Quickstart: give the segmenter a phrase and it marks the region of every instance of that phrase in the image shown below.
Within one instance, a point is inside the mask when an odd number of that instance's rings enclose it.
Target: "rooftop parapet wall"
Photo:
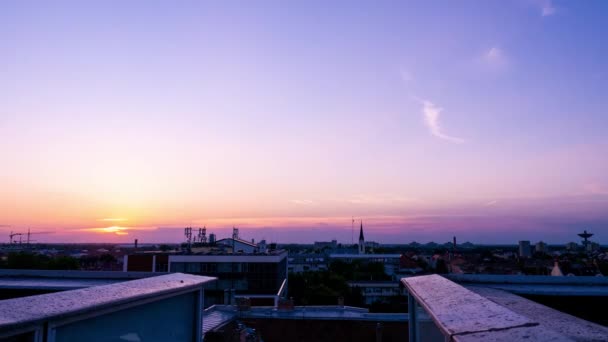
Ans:
[[[559,285],[581,285],[608,286],[608,277],[588,276],[573,276],[575,277],[559,276],[517,275],[497,275],[475,274],[449,274],[444,276],[451,280],[459,283],[500,284],[536,284]]]
[[[215,278],[176,273],[167,275],[56,293],[5,300],[0,302],[0,339],[12,336],[35,336],[37,341],[52,341],[71,340],[67,337],[80,333],[89,333],[98,340],[117,339],[122,331],[129,335],[128,330],[136,331],[139,326],[139,334],[144,335],[153,331],[164,336],[165,340],[200,340],[203,284],[216,280]],[[176,324],[173,329],[158,330],[157,327],[168,327],[168,324]],[[172,315],[167,315],[163,308],[173,309]],[[178,323],[171,321],[177,318],[186,319]]]
[[[403,278],[402,282],[408,290],[410,305],[410,340],[415,341],[428,341],[417,326],[418,305],[428,314],[446,340],[457,341],[514,341],[525,339],[536,341],[574,341],[574,339],[549,329],[537,321],[508,309],[443,277],[437,275]]]
[[[0,278],[4,277],[17,278],[54,278],[99,279],[113,279],[122,280],[137,279],[161,275],[163,273],[143,272],[132,272],[110,271],[87,271],[65,270],[46,270],[12,269],[0,269]]]

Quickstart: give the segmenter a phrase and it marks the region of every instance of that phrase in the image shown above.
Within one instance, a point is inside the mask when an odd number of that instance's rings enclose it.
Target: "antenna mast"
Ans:
[[[354,244],[354,221],[355,223],[354,217],[352,217],[351,228],[351,245]]]

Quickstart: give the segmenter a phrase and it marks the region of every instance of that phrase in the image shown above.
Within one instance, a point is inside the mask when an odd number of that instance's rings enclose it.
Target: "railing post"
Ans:
[[[408,322],[409,334],[409,342],[418,342],[418,329],[417,314],[416,301],[414,297],[408,292],[408,314],[409,318]]]
[[[202,325],[203,315],[202,315],[204,307],[204,290],[202,287],[197,293],[196,298],[197,296],[197,301],[195,304],[195,322],[194,326],[195,330],[194,335],[194,340],[197,342],[202,341]]]

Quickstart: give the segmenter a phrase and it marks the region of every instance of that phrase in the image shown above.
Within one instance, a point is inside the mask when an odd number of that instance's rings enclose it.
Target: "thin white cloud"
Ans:
[[[506,66],[508,61],[507,57],[505,53],[500,47],[494,46],[484,51],[481,57],[482,61],[486,64],[492,67],[501,67]]]
[[[400,71],[400,75],[402,80],[406,83],[408,83],[414,80],[413,74],[410,71],[403,68],[401,68]]]
[[[490,201],[484,204],[484,206],[496,206],[494,205],[498,204],[498,200],[494,200]]]
[[[376,204],[380,205],[385,204],[394,204],[415,203],[419,203],[423,201],[416,198],[412,198],[394,195],[384,194],[373,195],[365,194],[359,194],[345,200],[347,203],[354,204]]]
[[[431,134],[441,139],[455,143],[463,143],[464,139],[457,137],[451,136],[444,133],[440,123],[440,114],[444,110],[427,100],[422,101],[424,118],[426,124]]]
[[[294,199],[289,201],[290,203],[298,205],[312,205],[316,204],[311,200],[303,199]]]
[[[541,11],[541,15],[544,17],[553,15],[556,11],[556,9],[553,5],[553,4],[552,0],[544,0],[540,2]]]
[[[586,184],[583,186],[584,192],[585,194],[600,195],[608,195],[608,186],[603,185],[598,183],[588,183],[590,184]]]
[[[104,219],[100,219],[97,221],[112,222],[121,222],[129,220],[125,218],[102,218]]]

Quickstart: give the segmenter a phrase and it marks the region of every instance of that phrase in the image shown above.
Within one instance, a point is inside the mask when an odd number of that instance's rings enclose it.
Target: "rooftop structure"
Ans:
[[[398,281],[348,281],[348,286],[352,288],[357,288],[361,290],[361,295],[363,296],[364,304],[369,305],[379,302],[385,302],[396,296],[404,295],[404,292]]]
[[[124,271],[131,271],[141,270],[150,272],[159,269],[159,262],[167,272],[179,272],[217,277],[219,279],[211,285],[206,287],[207,293],[206,305],[221,304],[228,304],[236,296],[244,294],[261,296],[268,299],[267,305],[271,305],[277,293],[281,288],[287,276],[287,252],[282,250],[273,250],[266,253],[235,253],[223,250],[210,250],[204,253],[192,254],[160,253],[145,253],[128,255],[124,257]],[[230,291],[231,295],[226,295],[225,291]]]
[[[206,341],[213,333],[217,334],[232,322],[237,320],[260,329],[264,340],[275,341],[284,341],[291,340],[306,341],[310,340],[319,341],[368,341],[376,339],[383,335],[389,340],[405,340],[407,336],[407,314],[401,313],[370,313],[367,309],[354,307],[334,305],[320,306],[297,306],[286,310],[269,307],[252,307],[247,310],[240,310],[234,306],[216,305],[205,310],[203,314],[203,331]]]

